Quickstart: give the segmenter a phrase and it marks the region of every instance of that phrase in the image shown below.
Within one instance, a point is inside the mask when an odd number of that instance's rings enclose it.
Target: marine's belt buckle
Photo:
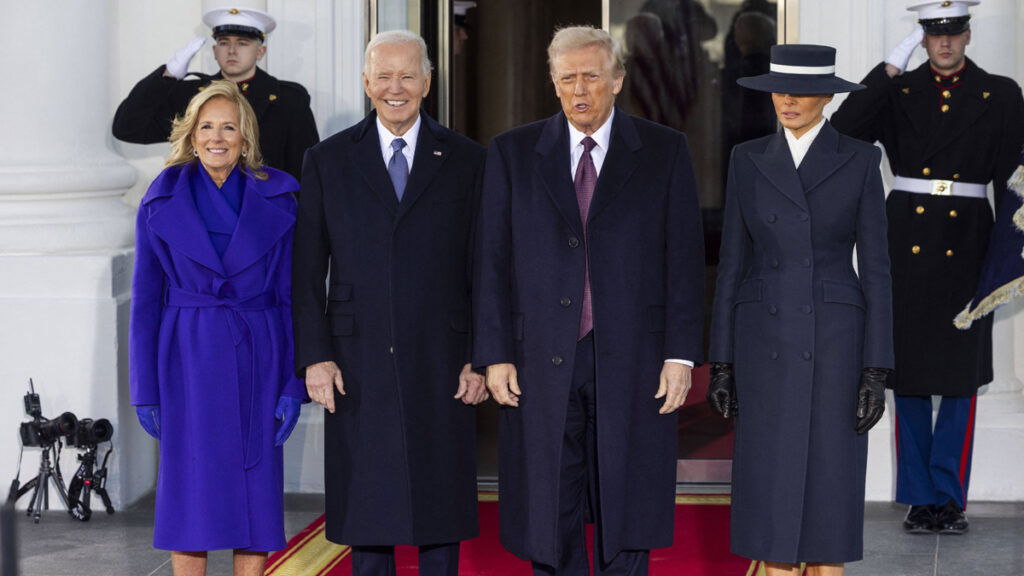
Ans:
[[[954,182],[951,180],[931,180],[931,195],[951,196]]]

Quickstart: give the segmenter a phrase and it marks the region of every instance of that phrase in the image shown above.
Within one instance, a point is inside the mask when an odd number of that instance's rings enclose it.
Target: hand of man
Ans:
[[[906,70],[908,64],[911,56],[916,47],[920,45],[925,36],[925,32],[923,26],[917,24],[912,32],[895,48],[885,60],[887,64],[886,69],[887,74],[892,77],[901,73]]]
[[[189,63],[195,55],[202,47],[206,41],[206,37],[196,37],[185,46],[174,53],[165,66],[165,76],[173,77],[180,80],[187,76]]]
[[[710,380],[706,400],[714,412],[726,418],[733,416],[737,413],[737,403],[733,365],[729,363],[719,363],[715,362],[710,365]]]
[[[691,367],[687,365],[673,362],[664,362],[660,377],[660,383],[655,399],[665,398],[665,401],[658,414],[669,414],[678,409],[684,402],[691,386]]]
[[[858,434],[864,434],[874,426],[881,418],[885,409],[885,386],[889,370],[881,368],[869,368],[863,368],[861,375],[856,414],[857,420],[855,429]]]
[[[286,396],[281,396],[278,400],[275,411],[275,419],[281,421],[275,436],[275,447],[283,446],[296,426],[301,410],[302,401],[297,398]]]
[[[305,379],[307,393],[311,399],[325,408],[331,413],[335,413],[334,392],[335,387],[340,395],[346,395],[341,372],[336,363],[331,360],[310,365],[306,368]]]
[[[511,362],[486,366],[486,386],[490,393],[501,406],[519,407],[519,398],[522,394],[518,384],[516,367]]]
[[[158,404],[140,405],[135,406],[138,420],[145,432],[155,439],[160,440],[160,408]]]
[[[453,398],[462,400],[464,404],[471,405],[476,405],[486,400],[489,396],[485,384],[485,380],[483,376],[473,371],[471,364],[467,363],[464,366],[459,376],[459,384],[457,393]]]

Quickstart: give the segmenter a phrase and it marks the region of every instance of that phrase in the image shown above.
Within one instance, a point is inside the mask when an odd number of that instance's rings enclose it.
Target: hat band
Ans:
[[[770,72],[804,75],[812,75],[835,74],[835,66],[797,66],[772,63],[770,65]]]

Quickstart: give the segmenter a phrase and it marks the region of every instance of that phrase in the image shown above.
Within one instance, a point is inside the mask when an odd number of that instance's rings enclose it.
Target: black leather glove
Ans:
[[[857,421],[855,429],[858,434],[864,434],[874,426],[881,418],[885,409],[885,396],[886,380],[890,370],[883,368],[869,368],[862,368],[856,413]]]
[[[734,416],[738,413],[733,365],[729,363],[722,363],[712,362],[710,370],[710,380],[706,400],[714,412],[726,418]]]

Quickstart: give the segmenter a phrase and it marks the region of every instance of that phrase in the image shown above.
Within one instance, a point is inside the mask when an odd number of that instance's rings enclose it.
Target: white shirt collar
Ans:
[[[609,147],[611,132],[615,111],[614,106],[608,118],[590,137],[595,141],[596,145],[591,152],[591,157],[599,174]],[[571,166],[571,175],[575,178],[576,167],[583,153],[582,141],[587,135],[574,127],[567,119],[566,121],[568,126]]]
[[[823,116],[818,123],[806,132],[799,138],[795,137],[789,129],[784,129],[785,136],[796,168],[799,168],[800,164],[825,123]]]
[[[411,172],[412,165],[421,124],[421,116],[417,115],[416,121],[411,128],[404,133],[401,137],[407,144],[402,151],[407,160]],[[386,166],[394,153],[391,145],[394,140],[400,137],[395,135],[388,129],[383,124],[379,116],[376,116],[376,124],[383,157]]]

